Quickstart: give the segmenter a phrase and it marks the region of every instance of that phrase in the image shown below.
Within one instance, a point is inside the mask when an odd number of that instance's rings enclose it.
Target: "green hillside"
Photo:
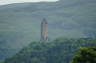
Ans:
[[[0,59],[5,59],[7,57],[14,55],[19,50],[23,47],[28,45],[30,42],[35,41],[39,41],[40,39],[40,25],[43,18],[46,18],[48,22],[49,28],[49,39],[52,40],[55,38],[59,37],[72,38],[79,38],[92,37],[96,37],[96,0],[61,0],[57,2],[49,2],[43,3],[45,2],[35,3],[20,3],[12,4],[1,6],[0,7]]]
[[[24,48],[18,53],[14,56],[10,58],[6,59],[4,63],[68,63],[73,59],[73,55],[78,52],[79,52],[79,48],[83,47],[96,46],[96,38],[88,38],[74,39],[68,39],[60,38],[58,39],[57,39],[51,42],[33,42],[28,46]]]

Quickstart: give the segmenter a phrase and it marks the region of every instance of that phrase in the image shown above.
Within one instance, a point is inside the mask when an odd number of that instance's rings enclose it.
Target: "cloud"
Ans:
[[[54,2],[59,0],[0,0],[0,5],[4,5],[13,3],[17,3],[30,2],[43,2],[41,1],[48,2]]]

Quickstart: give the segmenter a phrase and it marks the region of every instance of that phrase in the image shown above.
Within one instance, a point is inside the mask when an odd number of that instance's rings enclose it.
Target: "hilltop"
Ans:
[[[28,46],[27,46],[24,48],[18,53],[14,56],[10,58],[6,59],[4,63],[68,63],[72,60],[75,53],[79,52],[79,48],[84,47],[96,46],[96,38],[88,38],[74,39],[68,39],[60,38],[58,39],[57,39],[51,42],[33,42]]]

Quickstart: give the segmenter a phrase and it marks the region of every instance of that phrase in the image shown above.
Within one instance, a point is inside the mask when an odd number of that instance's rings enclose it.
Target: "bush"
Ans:
[[[80,52],[74,56],[74,58],[72,62],[73,63],[96,63],[96,47],[82,47],[81,49],[80,47]]]

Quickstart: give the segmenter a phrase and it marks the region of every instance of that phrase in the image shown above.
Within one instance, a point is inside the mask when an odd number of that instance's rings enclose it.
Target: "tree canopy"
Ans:
[[[72,63],[96,63],[96,47],[82,47],[81,49],[80,47],[80,52],[75,55],[73,61],[72,59]]]
[[[24,48],[18,53],[14,56],[10,58],[6,59],[4,63],[68,63],[72,60],[75,53],[78,52],[80,47],[83,47],[96,46],[96,39],[94,38],[88,38],[74,39],[69,39],[59,38],[51,42],[39,42],[41,41],[37,42],[33,42],[28,46],[27,46]]]

